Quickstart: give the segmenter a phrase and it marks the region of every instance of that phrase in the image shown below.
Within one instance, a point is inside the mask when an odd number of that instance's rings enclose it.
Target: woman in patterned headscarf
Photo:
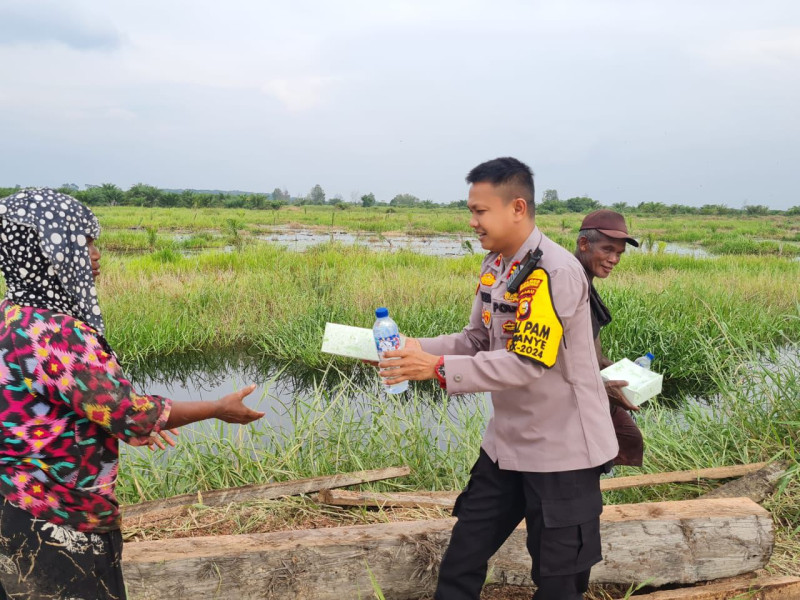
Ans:
[[[12,598],[50,598],[125,599],[121,567],[120,515],[114,491],[118,465],[118,439],[134,445],[151,444],[168,429],[212,417],[235,423],[248,423],[264,415],[246,407],[241,400],[255,388],[251,386],[214,402],[173,402],[160,396],[136,395],[103,336],[105,330],[94,281],[99,273],[100,254],[94,244],[101,230],[94,214],[75,199],[49,189],[24,190],[0,200],[0,267],[6,283],[6,297],[0,304],[0,599],[4,591]]]

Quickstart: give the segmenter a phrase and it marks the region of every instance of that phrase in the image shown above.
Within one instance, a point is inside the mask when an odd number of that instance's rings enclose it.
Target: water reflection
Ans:
[[[303,251],[326,242],[335,242],[346,245],[360,245],[374,250],[387,251],[408,250],[422,254],[440,256],[461,256],[471,253],[470,246],[477,245],[474,235],[432,235],[420,236],[389,234],[385,235],[372,232],[351,232],[343,230],[335,230],[327,232],[321,232],[313,230],[284,228],[275,230],[269,233],[256,236],[258,239],[281,245],[292,251]]]
[[[167,397],[175,401],[212,401],[254,383],[257,389],[244,400],[247,405],[266,414],[263,420],[253,425],[255,433],[264,428],[288,430],[294,426],[297,411],[309,406],[323,406],[334,399],[347,401],[354,415],[360,418],[372,411],[378,401],[382,411],[404,413],[411,400],[432,406],[442,402],[443,393],[435,382],[418,382],[405,394],[387,395],[383,392],[376,370],[370,366],[357,364],[345,373],[331,363],[324,369],[315,369],[297,362],[280,364],[242,355],[234,358],[198,357],[194,360],[185,357],[155,360],[149,363],[146,368],[127,369],[127,373],[138,392]],[[211,422],[191,424],[182,435],[190,437],[211,432],[242,435],[242,427]],[[455,410],[472,413],[485,410],[487,396],[483,394],[458,396],[451,402]]]
[[[645,248],[644,244],[638,248],[631,248],[629,252],[647,254],[656,254],[663,253],[681,256],[690,256],[696,258],[718,258],[718,255],[712,253],[699,246],[670,243],[658,242],[656,246],[652,248]]]
[[[250,407],[267,412],[266,419],[255,428],[291,429],[299,406],[323,406],[332,401],[346,401],[359,417],[369,413],[379,404],[382,411],[403,413],[412,399],[417,405],[434,407],[444,402],[444,394],[434,382],[415,382],[406,394],[388,396],[383,393],[375,368],[355,362],[343,371],[334,360],[323,369],[310,367],[299,362],[276,363],[252,356],[243,355],[238,357],[187,356],[153,360],[146,367],[127,371],[137,391],[165,396],[177,401],[215,400],[254,382],[258,387],[245,401]],[[744,361],[730,372],[691,381],[666,377],[662,392],[656,399],[658,406],[680,410],[690,404],[702,405],[711,410],[715,404],[724,404],[723,395],[735,395],[750,404],[758,405],[777,395],[796,393],[800,385],[800,351],[795,343],[774,350],[771,354]],[[450,405],[470,414],[481,411],[488,416],[489,393],[453,397]],[[209,424],[197,424],[189,430],[205,431]],[[225,427],[215,424],[216,432],[226,429],[238,430],[237,426]]]
[[[373,367],[350,360],[346,366],[334,360],[321,368],[307,365],[299,361],[281,362],[266,359],[262,356],[243,354],[239,356],[203,355],[192,354],[183,356],[159,357],[140,365],[126,365],[126,373],[138,391],[165,396],[177,401],[202,400],[214,400],[254,382],[258,389],[248,398],[248,405],[255,406],[254,402],[273,404],[290,404],[295,400],[331,391],[351,397],[353,401],[383,395],[376,371]],[[678,405],[684,397],[712,397],[719,389],[710,376],[700,380],[696,374],[692,379],[665,377],[660,400],[669,405]],[[443,397],[438,385],[435,381],[413,382],[411,391],[426,402],[438,402]],[[391,399],[400,402],[409,396],[402,394]]]
[[[390,232],[384,234],[365,231],[351,231],[334,229],[327,231],[316,229],[297,229],[286,226],[276,226],[268,231],[262,232],[245,239],[252,239],[279,245],[291,251],[303,252],[315,246],[334,242],[344,245],[356,245],[372,250],[393,252],[401,249],[427,255],[446,257],[454,257],[483,252],[475,236],[470,233],[413,235]],[[630,252],[646,254],[665,254],[706,259],[714,259],[720,256],[697,244],[656,241],[650,243],[644,240],[639,248],[630,248]],[[174,233],[169,235],[177,246],[176,250],[185,255],[191,255],[208,250],[212,247],[221,252],[232,252],[235,248],[230,239],[219,235],[211,235],[218,243],[209,244],[201,242],[196,245],[189,243],[194,235],[185,233]],[[570,250],[575,246],[570,237],[559,242]],[[800,256],[795,256],[795,252],[789,252],[790,260],[800,261]],[[143,247],[129,252],[151,252]],[[765,239],[756,241],[772,242],[776,240]],[[781,243],[793,246],[790,241]],[[222,240],[226,245],[219,245]]]

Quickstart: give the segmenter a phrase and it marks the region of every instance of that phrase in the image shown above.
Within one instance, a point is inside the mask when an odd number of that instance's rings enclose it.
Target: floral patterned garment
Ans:
[[[166,425],[172,402],[162,397],[137,395],[123,375],[116,358],[96,331],[85,323],[70,316],[32,307],[21,307],[5,299],[0,305],[0,484],[0,493],[9,503],[52,523],[67,525],[81,531],[110,531],[119,527],[119,512],[114,490],[118,466],[118,439],[131,443],[143,442]]]

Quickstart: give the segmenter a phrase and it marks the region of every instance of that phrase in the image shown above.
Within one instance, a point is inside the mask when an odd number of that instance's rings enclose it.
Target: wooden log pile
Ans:
[[[702,585],[654,592],[649,594],[633,596],[634,600],[797,600],[800,596],[800,578],[784,576],[762,577],[733,578]]]
[[[236,502],[272,499],[288,496],[312,493],[324,490],[401,477],[410,474],[410,469],[406,466],[357,472],[267,484],[256,484],[227,489],[176,496],[170,498],[140,503],[121,507],[123,518],[128,519],[168,509],[195,504],[201,504],[205,506],[219,506]]]
[[[454,518],[256,534],[201,537],[127,543],[122,559],[130,599],[180,598],[333,600],[373,597],[374,582],[389,600],[413,600],[432,593],[441,557],[448,542]],[[592,582],[603,583],[691,584],[751,573],[768,563],[773,547],[773,524],[769,513],[749,498],[722,498],[606,506],[601,521],[604,560],[592,570]],[[767,599],[800,598],[800,578],[736,580],[635,597],[656,600],[711,600],[744,597]],[[490,570],[491,581],[519,585],[532,585],[524,524],[520,525],[492,560]],[[353,479],[386,478],[388,471],[341,475],[335,481],[305,480],[299,487],[280,483],[285,491],[302,488],[302,493],[348,484]],[[445,494],[417,493],[416,501],[426,503]],[[133,514],[146,519],[147,511],[135,506],[125,510],[126,518]],[[762,465],[734,471],[739,474],[760,470]],[[190,495],[167,505],[185,505]],[[263,486],[273,498],[277,488]],[[320,499],[324,501],[331,492],[321,491]],[[228,498],[241,496],[236,492],[226,491]],[[685,479],[686,473],[671,476]],[[150,505],[163,508],[163,502]]]

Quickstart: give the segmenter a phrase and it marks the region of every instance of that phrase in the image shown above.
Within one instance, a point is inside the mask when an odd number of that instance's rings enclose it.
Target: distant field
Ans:
[[[258,422],[233,435],[211,425],[163,455],[128,449],[120,469],[120,497],[127,502],[250,483],[306,477],[399,464],[411,466],[411,477],[367,487],[382,489],[458,489],[464,486],[475,457],[489,407],[471,413],[463,404],[414,383],[409,398],[391,399],[362,383],[357,360],[334,360],[318,351],[326,320],[369,327],[375,306],[388,305],[404,333],[417,337],[458,331],[467,320],[482,255],[477,253],[457,258],[426,256],[407,251],[377,252],[328,243],[299,254],[266,244],[247,244],[228,252],[212,250],[186,256],[169,248],[134,255],[109,253],[104,260],[100,290],[111,342],[122,355],[123,364],[156,373],[172,358],[192,364],[248,350],[249,360],[264,359],[291,370],[302,368],[317,372],[313,390],[284,405],[280,414],[289,427]],[[654,369],[665,374],[665,392],[636,415],[645,439],[645,461],[642,469],[618,469],[618,473],[658,472],[779,459],[791,461],[791,471],[765,505],[775,517],[777,538],[770,570],[781,573],[795,572],[800,555],[800,481],[798,471],[800,396],[800,261],[774,256],[723,256],[713,259],[640,252],[626,257],[611,278],[597,284],[614,314],[614,321],[603,332],[603,342],[610,358],[635,357],[650,349],[656,356]],[[644,488],[604,494],[608,503],[694,498],[708,489],[705,483]],[[236,531],[250,532],[266,515],[253,508],[252,517],[238,523]],[[272,402],[266,390],[261,401]]]
[[[370,208],[350,207],[344,210],[328,206],[285,206],[278,210],[201,209],[172,208],[102,207],[94,208],[104,229],[100,242],[105,249],[123,251],[143,251],[171,247],[195,249],[237,245],[253,242],[256,236],[281,228],[360,231],[383,235],[398,233],[421,236],[471,234],[468,224],[469,215],[466,209],[417,209],[374,207]],[[698,247],[714,254],[800,256],[800,216],[721,217],[692,215],[669,217],[628,217],[629,231],[647,247],[656,253],[666,243]],[[548,235],[565,245],[573,244],[583,215],[578,214],[538,216],[537,223]]]
[[[103,273],[98,284],[109,339],[126,370],[169,378],[167,365],[182,363],[194,369],[247,352],[246,359],[313,373],[317,380],[310,397],[285,405],[286,430],[263,421],[228,435],[218,427],[184,439],[164,456],[128,448],[123,458],[118,489],[122,500],[130,502],[207,489],[403,464],[412,467],[412,475],[399,482],[374,484],[372,488],[459,489],[466,483],[489,408],[474,413],[423,386],[414,385],[408,399],[391,400],[363,383],[363,365],[354,360],[334,359],[318,351],[326,321],[370,327],[375,306],[388,306],[405,334],[426,337],[460,330],[467,321],[483,253],[469,230],[466,210],[342,209],[308,206],[271,211],[198,209],[97,208],[102,225]],[[615,318],[601,335],[610,358],[635,357],[649,350],[657,356],[652,368],[665,375],[665,392],[636,416],[645,438],[645,466],[629,472],[657,472],[779,459],[790,461],[790,472],[766,504],[778,527],[771,571],[794,574],[800,557],[800,485],[799,481],[800,374],[800,217],[701,217],[629,218],[630,230],[648,249],[625,256],[611,278],[597,283]],[[328,242],[297,253],[255,238],[277,227],[370,232],[378,239],[397,233],[422,236],[459,235],[474,242],[458,257],[425,256],[407,250],[366,252],[363,248]],[[607,493],[608,503],[691,498],[708,489],[703,483]],[[537,222],[548,235],[572,249],[582,215],[544,215]],[[719,257],[708,259],[669,253],[666,243],[702,249]],[[245,533],[258,518],[239,524]],[[354,392],[367,404],[351,403]]]

